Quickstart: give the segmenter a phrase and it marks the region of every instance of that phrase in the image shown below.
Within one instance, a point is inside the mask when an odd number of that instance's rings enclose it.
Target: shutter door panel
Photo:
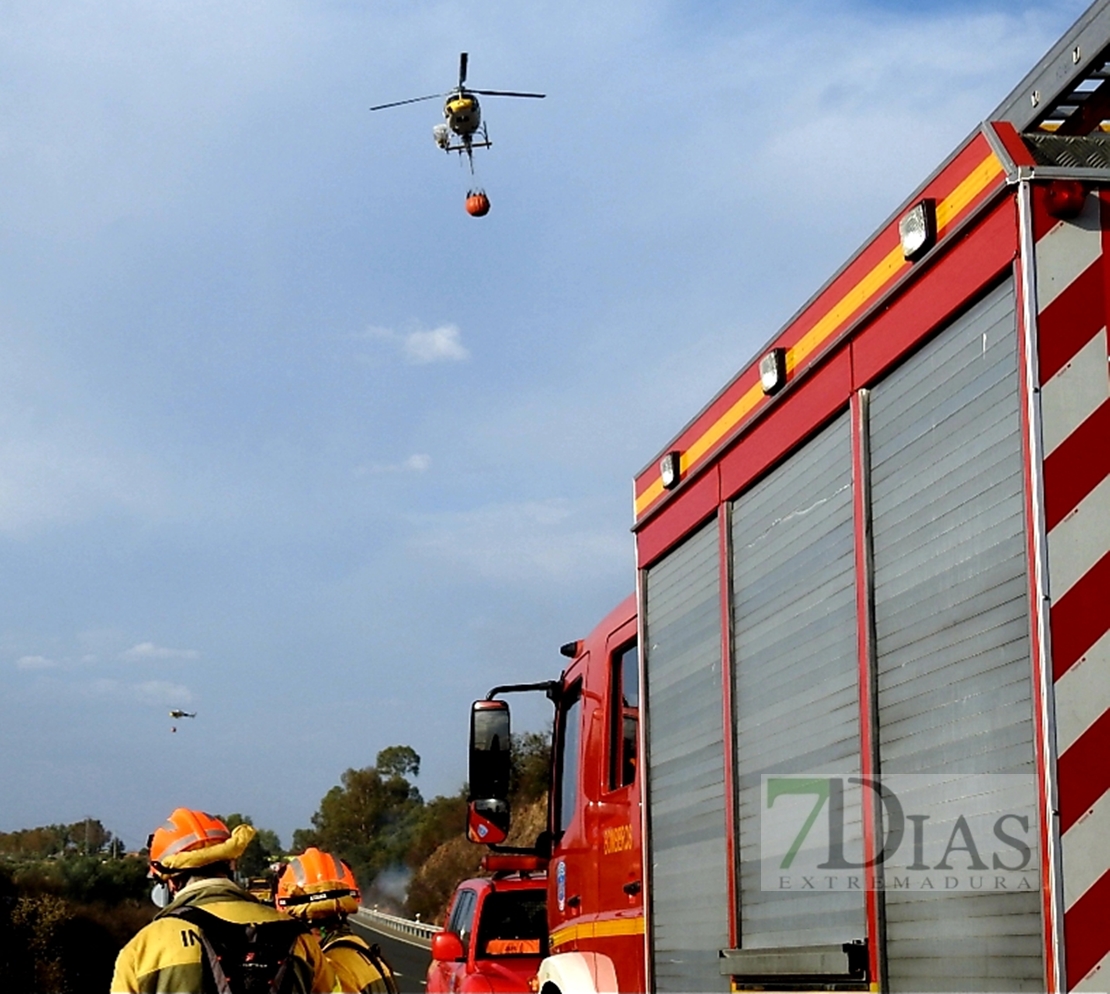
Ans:
[[[1009,282],[981,301],[872,390],[869,416],[880,763],[882,773],[1031,773],[1034,768],[1030,657],[1014,298]],[[888,970],[891,990],[1038,990],[1043,986],[1040,896],[1037,892],[924,894],[886,890],[885,899]],[[933,786],[909,791],[903,801],[935,812],[948,795]],[[1033,779],[1021,809],[1036,823]],[[944,809],[954,820],[960,804],[952,802]]]
[[[786,893],[761,890],[759,828],[763,774],[859,773],[857,633],[849,420],[846,414],[734,503],[732,517],[732,623],[741,880],[740,895],[741,949],[840,943],[866,936],[862,891]],[[862,831],[857,813],[846,812],[845,841],[848,852],[858,851]]]
[[[650,794],[651,923],[653,940],[655,987],[658,991],[728,991],[728,981],[719,975],[718,951],[728,946],[728,865],[725,838],[724,754],[719,577],[718,527],[712,522],[647,571],[644,584],[647,777]]]

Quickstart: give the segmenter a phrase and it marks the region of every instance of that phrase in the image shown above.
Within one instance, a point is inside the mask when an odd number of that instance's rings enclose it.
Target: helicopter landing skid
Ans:
[[[468,144],[458,143],[460,144],[450,144],[443,147],[446,152],[450,152],[455,151],[461,153],[466,152],[471,149],[482,148],[492,148],[492,142],[487,139],[480,142],[472,142]]]
[[[443,147],[446,152],[457,151],[460,156],[465,153],[467,155],[470,171],[473,176],[474,172],[473,150],[477,148],[492,148],[492,143],[487,136],[483,136],[483,140],[479,142],[472,141],[459,143],[454,145],[449,144]]]

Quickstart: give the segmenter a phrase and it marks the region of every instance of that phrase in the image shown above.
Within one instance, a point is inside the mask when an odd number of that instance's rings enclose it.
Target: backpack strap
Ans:
[[[325,953],[330,949],[340,946],[356,949],[369,959],[380,975],[386,987],[389,994],[400,994],[392,969],[385,959],[380,946],[376,943],[368,943],[359,936],[348,933],[343,933],[329,940],[323,947]]]
[[[217,917],[194,906],[186,906],[171,913],[166,917],[175,917],[197,926],[201,945],[204,952],[208,970],[211,974],[215,985],[215,994],[234,994],[227,976],[221,964],[220,957],[209,938],[208,930],[219,931],[213,928],[213,920]]]
[[[381,975],[386,985],[389,994],[400,994],[392,969],[385,960],[380,945],[376,943],[371,943],[368,952],[369,957]]]

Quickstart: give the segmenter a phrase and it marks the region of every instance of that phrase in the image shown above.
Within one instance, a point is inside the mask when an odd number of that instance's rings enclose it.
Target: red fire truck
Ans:
[[[561,650],[571,661],[557,682],[496,687],[472,708],[469,833],[473,842],[502,843],[508,831],[508,764],[509,708],[499,695],[521,691],[544,691],[556,707],[549,833],[539,841],[540,854],[548,859],[548,917],[551,951],[539,969],[540,990],[553,991],[644,991],[644,936],[639,747],[639,661],[635,598],[630,596],[604,619],[587,638],[567,643]]]
[[[597,942],[618,908],[629,923],[643,911],[643,986],[652,991],[807,990],[1088,991],[1110,987],[1110,189],[1110,0],[1098,0],[995,111],[635,479],[641,708],[633,781],[643,792],[642,823],[628,828],[629,864],[645,871],[616,890],[593,883],[608,857],[603,793],[585,798],[587,768],[612,778],[612,748],[568,780],[568,757],[592,737],[614,736],[613,695],[597,682],[613,667],[609,638],[584,652],[552,694],[557,706],[552,865],[552,933],[574,927],[579,974],[540,973],[546,993],[633,989]],[[485,701],[473,711],[472,770],[496,770],[508,727],[503,701]],[[472,830],[500,834],[506,822],[499,781],[472,773]],[[769,827],[808,791],[818,801],[785,854]],[[790,876],[815,825],[824,832],[822,874]],[[986,841],[964,808],[995,818]],[[925,857],[940,825],[943,854]]]

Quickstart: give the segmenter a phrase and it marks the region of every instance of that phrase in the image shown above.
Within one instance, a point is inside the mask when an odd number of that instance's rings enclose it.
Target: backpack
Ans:
[[[373,942],[369,947],[369,957],[382,976],[389,994],[399,994],[399,989],[392,968],[385,959],[379,944]]]
[[[295,944],[305,930],[302,924],[292,919],[247,924],[228,921],[197,907],[187,906],[173,912],[170,917],[181,919],[197,927],[203,951],[204,991],[208,994],[292,994],[296,977],[293,965]]]

